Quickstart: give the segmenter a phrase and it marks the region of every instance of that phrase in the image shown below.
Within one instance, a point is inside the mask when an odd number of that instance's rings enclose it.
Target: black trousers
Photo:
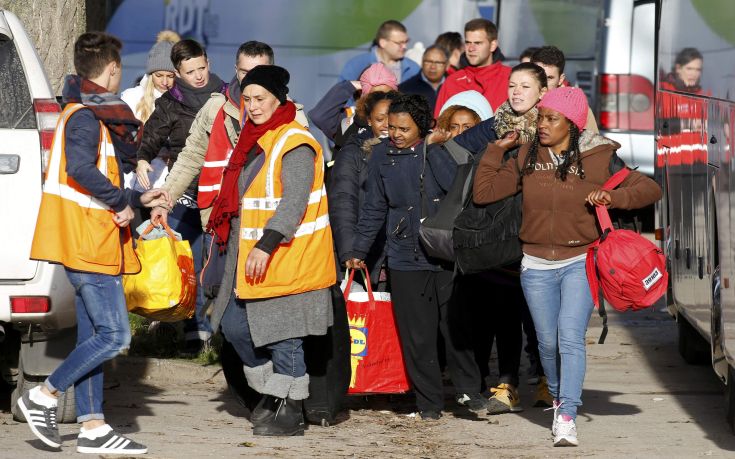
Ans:
[[[400,337],[406,368],[416,396],[416,403],[419,411],[433,410],[438,411],[443,410],[444,402],[442,380],[437,348],[438,330],[445,339],[447,365],[456,393],[478,393],[480,389],[480,377],[479,370],[475,362],[469,332],[466,328],[468,321],[462,317],[462,309],[458,307],[453,300],[453,273],[449,271],[402,271],[391,269],[389,273],[394,311]]]
[[[479,368],[483,384],[485,390],[485,379],[489,374],[489,361],[494,341],[496,343],[499,379],[498,383],[506,383],[518,387],[520,364],[522,349],[522,311],[525,301],[519,279],[499,274],[495,275],[482,273],[474,275],[459,276],[458,297],[472,313],[472,339],[475,358]]]

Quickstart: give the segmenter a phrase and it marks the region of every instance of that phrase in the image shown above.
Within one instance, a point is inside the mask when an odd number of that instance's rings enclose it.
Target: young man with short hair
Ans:
[[[214,93],[224,94],[228,86],[218,76],[210,72],[209,63],[205,49],[197,42],[187,38],[174,44],[171,51],[171,59],[176,69],[176,77],[173,87],[156,100],[154,111],[146,123],[140,147],[137,154],[138,160],[137,173],[140,183],[147,188],[150,184],[147,174],[151,169],[150,162],[157,157],[162,159],[170,169],[176,161],[178,155],[184,147],[193,122],[197,114]],[[184,335],[185,343],[183,356],[195,356],[208,344],[212,332],[206,313],[206,302],[199,275],[203,266],[203,252],[204,240],[199,209],[197,203],[197,180],[194,180],[177,200],[177,204],[169,215],[168,222],[172,229],[180,233],[183,239],[189,241],[193,254],[198,286],[197,291],[196,310],[194,318],[184,320]]]
[[[564,73],[565,65],[565,55],[561,50],[554,46],[543,46],[535,50],[531,56],[531,62],[541,67],[547,75],[547,87],[549,91],[563,86],[568,86],[569,84]],[[585,129],[598,134],[598,127],[592,110],[588,106],[588,114]]]
[[[405,81],[398,86],[399,92],[406,94],[416,94],[423,95],[426,99],[430,108],[433,113],[437,95],[445,78],[445,74],[448,67],[448,57],[446,51],[437,45],[431,45],[423,53],[421,72],[417,75]]]
[[[271,47],[265,43],[254,41],[249,41],[240,45],[236,54],[235,75],[230,82],[225,94],[213,93],[194,119],[183,149],[179,154],[162,188],[170,192],[174,200],[182,196],[195,180],[199,176],[197,202],[199,209],[202,229],[206,228],[212,208],[212,204],[218,193],[223,170],[238,139],[242,122],[241,93],[240,84],[250,70],[259,65],[274,65],[274,53]],[[166,221],[170,210],[158,207],[152,211],[152,217],[161,217]],[[205,243],[205,250],[211,244]],[[205,233],[205,240],[209,239]]]
[[[494,23],[486,19],[478,18],[465,23],[465,54],[470,65],[454,73],[447,78],[438,94],[435,108],[434,116],[438,117],[440,109],[449,98],[457,93],[469,90],[475,90],[483,94],[495,111],[507,98],[507,89],[511,68],[504,65],[499,61],[493,63],[493,54],[498,46],[498,31]]]
[[[382,63],[395,74],[398,83],[405,81],[419,73],[420,68],[415,62],[405,56],[409,40],[406,27],[401,22],[394,20],[389,20],[382,23],[378,29],[370,50],[351,59],[346,63],[339,77],[339,81],[353,81],[358,80],[362,72],[371,65],[378,62]]]
[[[47,445],[58,449],[61,444],[56,418],[58,395],[74,385],[77,420],[82,424],[77,441],[77,452],[100,454],[143,454],[147,448],[114,431],[105,421],[103,411],[103,364],[129,346],[131,337],[121,275],[138,273],[141,267],[133,248],[129,224],[134,216],[131,206],[171,205],[168,193],[159,189],[142,193],[122,189],[122,152],[136,149],[140,124],[130,109],[117,95],[121,77],[120,40],[101,31],[81,34],[74,45],[74,63],[77,74],[68,76],[62,93],[65,104],[55,131],[30,258],[63,264],[76,295],[77,345],[60,366],[40,385],[23,394],[17,403],[33,433]]]
[[[434,44],[444,49],[448,56],[448,66],[446,70],[447,75],[450,75],[460,69],[460,59],[464,50],[464,43],[462,35],[457,32],[445,32],[436,37]]]

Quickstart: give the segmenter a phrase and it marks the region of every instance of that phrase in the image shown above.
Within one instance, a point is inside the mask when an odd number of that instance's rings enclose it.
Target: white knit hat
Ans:
[[[473,90],[469,90],[458,93],[451,97],[445,102],[440,111],[440,114],[448,108],[452,106],[463,106],[475,112],[480,117],[481,121],[488,119],[494,115],[493,109],[485,97],[477,91]]]

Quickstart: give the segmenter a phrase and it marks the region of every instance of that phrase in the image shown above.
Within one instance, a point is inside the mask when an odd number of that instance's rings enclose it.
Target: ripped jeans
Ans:
[[[77,421],[82,422],[105,418],[102,411],[103,397],[103,363],[118,355],[120,351],[129,347],[131,335],[121,275],[116,276],[75,271],[66,269],[66,274],[75,290],[75,298],[77,321],[77,342],[75,348],[62,363],[46,380],[46,385],[51,391],[56,390],[63,392],[74,384],[75,394]]]

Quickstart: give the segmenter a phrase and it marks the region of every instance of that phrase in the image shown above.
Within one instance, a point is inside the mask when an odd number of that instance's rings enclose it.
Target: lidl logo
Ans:
[[[362,357],[367,355],[367,335],[368,333],[367,328],[350,327],[351,356],[357,356]]]

